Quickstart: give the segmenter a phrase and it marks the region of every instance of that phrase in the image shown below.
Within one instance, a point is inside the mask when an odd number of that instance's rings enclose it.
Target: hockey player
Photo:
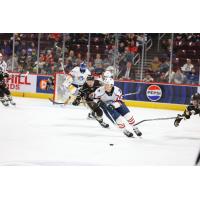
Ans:
[[[5,79],[9,77],[9,74],[6,72],[4,70],[1,66],[0,68],[0,100],[4,106],[9,106],[9,103],[7,102],[10,102],[10,104],[15,105],[17,104],[13,101],[13,100],[10,92],[5,82]]]
[[[182,115],[178,114],[178,115],[174,122],[175,127],[178,127],[182,119],[190,119],[190,116],[194,114],[194,115],[199,114],[200,116],[200,95],[199,93],[195,93],[195,94],[191,96],[191,102],[186,108],[183,114]]]
[[[7,71],[7,65],[5,61],[3,60],[3,56],[1,52],[0,54],[0,66],[2,71],[5,72]]]
[[[78,66],[72,69],[72,71],[68,74],[72,76],[73,80],[72,85],[73,85],[78,88],[84,84],[88,75],[91,75],[91,73],[87,68],[84,62],[83,62],[79,65],[81,66]]]
[[[115,86],[114,85],[114,80],[111,78],[106,78],[104,81],[104,86],[103,86],[99,88],[95,91],[95,98],[98,99],[97,102],[103,109],[105,114],[106,114],[111,121],[114,121],[127,137],[132,137],[133,133],[127,130],[123,120],[124,119],[128,122],[130,126],[132,126],[134,132],[137,136],[141,136],[142,134],[137,127],[134,126],[135,121],[132,114],[131,113],[127,106],[123,103],[122,98],[122,93],[121,89]]]
[[[96,102],[94,100],[93,102],[94,94],[95,90],[101,86],[99,81],[98,80],[94,80],[94,78],[92,75],[88,75],[86,81],[83,85],[79,90],[79,92],[76,98],[73,102],[72,104],[75,106],[77,106],[80,104],[81,100],[81,99],[85,100],[87,104],[92,111],[92,112],[88,114],[88,118],[92,118],[93,117],[99,122],[102,127],[107,128],[109,127],[109,124],[106,124],[103,120],[102,115],[103,117],[103,112]]]

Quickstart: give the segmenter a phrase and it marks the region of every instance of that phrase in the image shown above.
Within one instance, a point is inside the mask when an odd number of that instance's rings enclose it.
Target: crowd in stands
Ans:
[[[133,59],[138,50],[139,43],[141,40],[141,36],[133,34],[119,34],[119,51],[116,51],[117,47],[115,43],[116,34],[91,34],[90,43],[90,55],[88,52],[88,39],[89,34],[41,34],[40,45],[40,53],[37,52],[38,46],[38,34],[15,34],[15,48],[14,59],[12,54],[13,44],[13,34],[0,34],[0,52],[3,53],[5,59],[8,65],[8,70],[18,72],[28,71],[32,73],[52,74],[52,73],[60,71],[64,68],[66,72],[70,71],[73,67],[78,65],[83,61],[87,62],[88,68],[97,72],[100,73],[105,70],[109,66],[113,66],[114,64],[122,66],[126,66],[127,62],[132,62]],[[63,53],[63,39],[65,41],[64,56]],[[62,65],[64,57],[64,67]],[[13,61],[13,67],[11,66]]]
[[[116,79],[123,80],[137,80],[135,67],[134,58],[137,53],[141,53],[143,37],[146,35],[133,33],[125,34],[91,34],[89,39],[89,34],[76,34],[44,33],[40,35],[40,50],[38,53],[38,34],[15,34],[15,45],[14,47],[15,51],[13,55],[13,34],[0,34],[0,52],[4,55],[4,59],[7,63],[9,71],[20,72],[20,73],[28,71],[31,73],[51,74],[65,70],[66,74],[67,73],[82,62],[86,62],[89,70],[94,74],[101,74],[103,71],[108,70],[113,71]],[[173,65],[171,73],[169,72],[170,66],[169,58],[171,49],[171,39],[162,40],[162,48],[165,49],[165,55],[154,57],[144,74],[143,81],[150,82],[169,82],[180,84],[198,84],[199,80],[199,67],[200,61],[198,57],[200,52],[200,34],[175,34],[173,50]],[[88,46],[88,42],[90,39],[90,46]],[[116,36],[118,40],[116,44]],[[64,49],[63,46],[63,40],[64,42]]]
[[[170,63],[169,61],[171,52],[171,48],[172,40],[170,39],[166,39],[162,41],[163,49],[165,49],[165,54],[159,57],[154,57],[147,71],[146,70],[144,81],[157,82],[168,82],[178,84],[199,84],[200,61],[199,57],[200,49],[200,34],[175,34],[175,38],[173,42],[172,66],[172,70],[170,75]]]

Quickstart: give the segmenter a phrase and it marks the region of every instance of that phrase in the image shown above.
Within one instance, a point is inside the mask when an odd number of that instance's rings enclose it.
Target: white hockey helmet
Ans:
[[[113,76],[113,74],[109,71],[105,71],[103,75],[104,79],[107,78],[112,78]]]
[[[112,78],[105,78],[104,83],[105,84],[110,85],[114,85],[114,79]]]

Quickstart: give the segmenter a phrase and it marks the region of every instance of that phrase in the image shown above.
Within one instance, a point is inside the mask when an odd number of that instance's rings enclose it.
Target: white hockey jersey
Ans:
[[[103,86],[99,88],[95,91],[95,99],[99,99],[104,102],[108,105],[108,104],[112,104],[119,101],[120,100],[122,100],[122,93],[121,89],[115,86],[114,85],[114,89],[112,93],[108,93],[105,91],[105,87]]]
[[[85,82],[88,75],[91,75],[91,73],[87,68],[84,73],[81,73],[80,68],[81,67],[76,67],[75,68],[74,67],[70,73],[69,73],[73,78],[73,82],[71,83],[82,86]]]
[[[6,72],[7,70],[7,65],[5,61],[0,61],[0,66],[3,70],[3,72]]]

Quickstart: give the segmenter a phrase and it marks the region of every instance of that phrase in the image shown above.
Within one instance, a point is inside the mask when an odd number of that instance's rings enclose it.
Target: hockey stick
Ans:
[[[53,99],[49,98],[49,99],[53,104],[60,105],[64,105],[68,104],[68,103],[71,98],[70,96],[66,101],[62,103],[54,101]]]
[[[136,92],[132,93],[128,93],[121,96],[123,97],[133,95],[139,94],[141,91],[141,87],[139,87],[139,88]]]
[[[195,162],[195,165],[198,165],[200,162],[200,150],[199,152]]]
[[[133,125],[135,126],[140,124],[144,122],[151,121],[164,120],[176,119],[178,117],[170,117],[166,118],[160,118],[148,119],[142,120],[138,122],[135,124]]]

